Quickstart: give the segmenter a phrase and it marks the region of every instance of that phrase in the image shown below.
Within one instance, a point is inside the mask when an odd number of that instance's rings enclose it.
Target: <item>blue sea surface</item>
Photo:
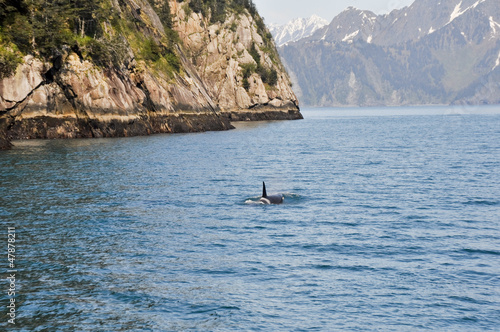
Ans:
[[[346,109],[305,109],[302,121],[238,123],[233,131],[107,139],[45,140],[16,141],[14,149],[0,153],[0,220],[3,239],[0,330],[31,331],[377,331],[500,331],[500,106],[486,107],[429,107]],[[7,227],[16,227],[16,325],[8,323]],[[264,180],[269,193],[283,193],[286,201],[281,205],[257,205]]]

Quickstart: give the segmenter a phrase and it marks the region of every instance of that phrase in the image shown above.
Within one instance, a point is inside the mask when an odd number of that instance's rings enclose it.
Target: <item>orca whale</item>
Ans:
[[[266,190],[265,182],[263,182],[263,191],[262,196],[259,201],[264,204],[279,204],[283,203],[284,199],[283,195],[279,194],[275,195],[269,195],[268,197]]]

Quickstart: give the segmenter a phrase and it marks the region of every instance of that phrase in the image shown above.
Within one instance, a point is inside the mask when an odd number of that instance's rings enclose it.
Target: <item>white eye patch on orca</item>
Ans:
[[[279,204],[283,203],[284,199],[283,195],[279,194],[273,195],[269,195],[268,197],[266,189],[265,182],[263,182],[263,191],[262,196],[259,201],[263,203],[264,204]]]

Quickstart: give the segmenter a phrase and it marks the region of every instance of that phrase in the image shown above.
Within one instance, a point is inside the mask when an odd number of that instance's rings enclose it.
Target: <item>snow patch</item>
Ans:
[[[449,22],[447,23],[450,23],[455,19],[464,13],[460,11],[462,10],[461,9],[462,1],[460,1],[460,3],[456,5],[453,12],[451,13]]]
[[[348,41],[352,42],[352,39],[358,35],[359,31],[360,30],[358,30],[354,32],[345,36],[342,40],[344,42]]]
[[[352,10],[355,11],[359,11],[361,10],[353,6],[351,6],[347,7],[343,12],[342,10],[342,13],[347,12]]]
[[[494,67],[491,69],[494,70],[498,67],[500,66],[500,52],[499,54]]]
[[[454,20],[469,10],[474,9],[480,4],[486,1],[487,0],[479,0],[471,6],[466,8],[463,10],[461,9],[462,3],[462,1],[461,0],[459,4],[457,4],[453,12],[451,13],[449,22],[446,24],[449,24]]]
[[[363,22],[367,22],[367,21],[371,23],[376,19],[376,16],[368,16],[366,11],[364,11],[360,13],[360,16],[362,16]]]
[[[431,34],[436,31],[436,30],[431,26],[428,32],[428,34]]]
[[[316,15],[312,15],[311,17],[307,18],[301,18],[295,19],[291,21],[284,25],[276,25],[272,24],[269,26],[274,38],[278,46],[284,45],[289,42],[293,42],[311,35],[319,29],[325,27],[329,22]]]
[[[492,30],[494,36],[495,35],[496,35],[498,30],[500,33],[500,24],[495,21],[494,20],[492,16],[490,16],[489,19],[490,26]]]
[[[370,44],[372,42],[373,38],[373,37],[371,34],[369,37],[368,35],[367,42],[368,43]]]

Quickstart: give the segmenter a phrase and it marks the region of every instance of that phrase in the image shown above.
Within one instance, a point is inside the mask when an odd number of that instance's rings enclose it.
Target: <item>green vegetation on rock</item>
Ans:
[[[47,61],[51,61],[71,49],[83,59],[88,60],[103,68],[127,68],[133,59],[145,62],[170,77],[181,70],[180,58],[175,46],[182,44],[177,33],[173,28],[172,14],[168,0],[146,0],[151,8],[142,6],[140,2],[134,5],[129,1],[112,2],[112,0],[0,0],[0,78],[12,75],[24,55],[30,54]],[[211,24],[224,23],[230,14],[241,15],[247,13],[251,15],[264,42],[260,50],[268,54],[273,63],[279,65],[279,58],[270,34],[251,0],[177,0],[185,3],[183,9],[202,14]],[[260,62],[260,56],[254,44],[250,52],[258,66],[244,76],[258,73],[265,83],[274,86],[277,81],[277,74],[275,69],[265,67]],[[149,20],[150,15],[142,15],[141,11],[151,11],[152,7],[163,27],[159,27]],[[238,25],[233,21],[230,30],[235,32]]]
[[[18,50],[16,45],[12,43],[8,42],[4,42],[4,41],[0,32],[0,79],[11,76],[14,72],[16,68],[22,61],[21,53]]]
[[[156,0],[149,0],[151,6],[157,14],[163,26],[164,34],[159,34],[158,29],[140,15],[141,9],[129,8],[127,2],[120,2],[121,9],[113,7],[111,0],[0,0],[0,61],[0,77],[10,76],[24,54],[31,54],[46,60],[50,60],[67,49],[72,49],[81,57],[91,61],[99,66],[120,68],[127,65],[132,57],[159,65],[169,73],[180,71],[180,61],[173,46],[180,41],[177,34],[172,28],[172,19],[168,1]]]
[[[227,13],[230,11],[233,11],[239,14],[243,13],[245,9],[254,17],[258,16],[257,11],[255,6],[251,0],[190,0],[188,3],[189,8],[196,13],[200,13],[206,17],[210,17],[210,23],[225,22]],[[182,0],[180,1],[177,2],[183,2]]]
[[[255,43],[253,43],[249,51],[249,55],[250,54],[254,60],[256,64],[251,63],[247,64],[239,64],[242,69],[243,77],[243,86],[247,92],[250,86],[248,79],[253,73],[257,73],[262,79],[263,83],[268,84],[271,86],[275,86],[278,81],[278,76],[277,71],[273,68],[267,68],[261,64],[261,57],[256,47]]]

